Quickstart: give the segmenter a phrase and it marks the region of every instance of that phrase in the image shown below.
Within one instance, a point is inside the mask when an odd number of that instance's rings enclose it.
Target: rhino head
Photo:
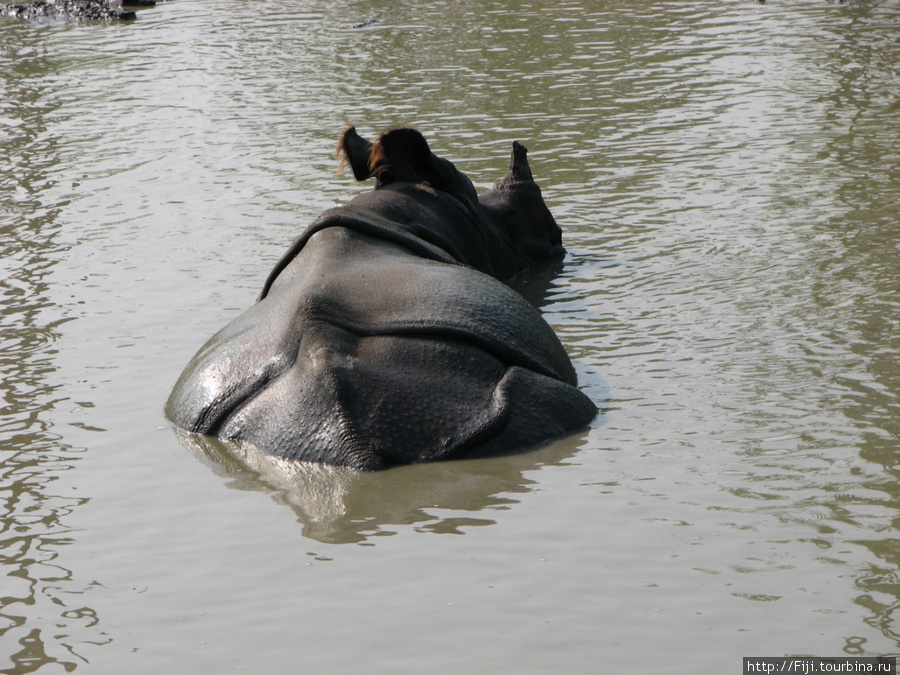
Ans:
[[[434,154],[419,131],[407,128],[393,129],[383,134],[373,142],[362,138],[351,126],[345,132],[338,145],[337,154],[342,157],[342,166],[349,166],[358,182],[374,177],[376,181],[376,190],[400,183],[425,185],[460,202],[480,223],[491,265],[487,272],[504,281],[535,264],[565,255],[561,230],[544,202],[541,190],[533,178],[527,157],[527,149],[517,141],[513,141],[508,172],[486,193],[477,196],[473,183],[449,161]]]

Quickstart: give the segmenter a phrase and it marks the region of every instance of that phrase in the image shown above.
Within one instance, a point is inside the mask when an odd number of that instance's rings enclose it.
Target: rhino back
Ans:
[[[395,448],[423,442],[394,431],[388,436],[375,434],[376,425],[393,425],[410,409],[390,411],[397,400],[421,399],[423,408],[412,415],[431,427],[427,419],[444,417],[446,432],[441,439],[432,439],[436,455],[478,445],[509,413],[495,389],[508,369],[515,368],[558,383],[576,395],[574,370],[556,335],[534,308],[503,283],[469,268],[419,258],[401,246],[338,227],[318,231],[281,273],[267,296],[212,337],[188,365],[167,402],[167,416],[179,426],[193,432],[243,438],[268,451],[310,460],[379,468],[370,448],[359,448],[359,437],[391,438]],[[430,399],[414,392],[424,389],[445,393]],[[405,396],[384,396],[386,391],[406,392]]]
[[[361,335],[415,335],[442,336],[471,343],[488,352],[509,366],[521,366],[570,384],[576,385],[574,369],[559,339],[537,310],[520,295],[494,278],[470,268],[421,258],[411,254],[402,246],[342,228],[331,228],[317,233],[304,251],[285,271],[283,283],[276,283],[270,295],[283,313],[296,306],[308,318],[324,320]]]

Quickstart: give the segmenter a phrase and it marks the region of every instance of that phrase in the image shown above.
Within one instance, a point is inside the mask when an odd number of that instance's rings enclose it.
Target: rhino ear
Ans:
[[[534,181],[527,158],[527,149],[517,141],[513,141],[510,165],[507,177],[508,181]]]
[[[415,183],[433,181],[435,173],[435,158],[422,134],[416,130],[407,128],[397,128],[384,133],[376,142],[370,156],[369,171],[386,182],[393,181]]]
[[[335,155],[340,159],[339,172],[349,165],[357,181],[363,181],[374,175],[370,169],[370,159],[373,147],[372,143],[362,138],[353,126],[349,126],[339,141]]]
[[[419,183],[426,183],[436,190],[448,193],[475,208],[478,204],[477,195],[471,181],[454,166],[450,161],[433,154],[421,133],[416,130],[407,128],[396,128],[385,133],[375,142],[370,159],[370,172],[379,179],[379,185],[385,185],[392,182]]]

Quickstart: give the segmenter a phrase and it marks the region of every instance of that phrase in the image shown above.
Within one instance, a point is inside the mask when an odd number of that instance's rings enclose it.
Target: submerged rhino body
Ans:
[[[297,239],[271,273],[257,303],[211,338],[190,362],[167,400],[168,419],[186,431],[248,442],[264,452],[281,457],[372,470],[401,464],[503,453],[557,438],[585,426],[597,414],[594,404],[576,388],[576,376],[566,352],[548,324],[530,304],[501,281],[542,260],[562,255],[561,234],[532,178],[523,146],[514,143],[510,173],[479,198],[469,180],[448,161],[433,155],[420,133],[403,128],[385,133],[373,145],[350,128],[339,146],[358,180],[376,177],[376,189],[322,215]]]

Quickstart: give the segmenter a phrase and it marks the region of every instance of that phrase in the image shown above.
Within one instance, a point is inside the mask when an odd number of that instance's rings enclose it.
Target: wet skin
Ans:
[[[470,181],[449,162],[432,154],[421,134],[409,129],[391,130],[371,144],[350,128],[338,147],[358,180],[376,177],[376,189],[322,215],[296,240],[270,274],[257,303],[215,335],[188,364],[165,406],[168,418],[186,431],[248,442],[264,452],[286,458],[371,470],[402,464],[505,453],[537,445],[584,427],[596,414],[596,406],[578,390],[573,367],[557,336],[534,308],[503,282],[540,261],[563,255],[561,233],[532,178],[524,147],[514,143],[509,173],[487,193],[478,197]]]

